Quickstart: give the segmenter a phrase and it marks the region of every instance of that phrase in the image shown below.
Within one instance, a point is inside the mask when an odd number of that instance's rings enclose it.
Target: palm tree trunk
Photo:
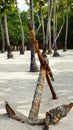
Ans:
[[[52,1],[50,0],[48,2],[48,20],[47,25],[46,38],[46,44],[48,48],[48,54],[52,53],[51,42],[51,20],[52,8]],[[49,42],[49,43],[48,44],[48,42]]]
[[[30,70],[32,72],[37,72],[38,70],[35,59],[35,50],[33,44],[31,42],[31,57]],[[33,7],[33,0],[30,0],[30,22],[33,29],[34,31],[34,20]]]
[[[54,0],[54,14],[53,27],[53,38],[54,48],[54,52],[53,56],[60,56],[58,52],[57,51],[57,43],[55,39],[56,39],[56,32],[57,34],[56,26],[57,28],[56,21],[56,0]]]
[[[45,46],[45,35],[44,24],[43,11],[41,6],[41,14],[42,26],[43,38],[43,49]]]
[[[7,20],[7,16],[8,15],[4,14],[4,18],[5,30],[6,37],[7,43],[7,50],[8,48],[7,58],[13,58],[13,53],[12,55],[10,45],[9,36],[8,29]]]
[[[5,31],[7,43],[8,46],[10,46],[9,36],[8,29],[7,20],[7,16],[8,15],[4,14],[4,18],[5,26]]]
[[[56,38],[56,0],[54,0],[54,14],[53,27],[53,36],[54,48],[54,54],[57,50],[57,45],[55,40]]]
[[[66,28],[65,39],[65,43],[64,50],[62,51],[67,51],[67,44],[68,32],[68,16],[69,18],[68,13],[68,4],[67,6],[67,10],[66,23]]]
[[[4,32],[1,19],[0,18],[0,23],[2,36],[3,43],[2,46],[2,52],[1,50],[2,54],[5,50],[5,43],[4,36]]]
[[[21,17],[18,7],[17,0],[15,0],[16,4],[17,12],[18,10],[18,15],[20,23],[22,35],[22,45],[20,47],[20,54],[24,54],[24,31],[22,23]]]

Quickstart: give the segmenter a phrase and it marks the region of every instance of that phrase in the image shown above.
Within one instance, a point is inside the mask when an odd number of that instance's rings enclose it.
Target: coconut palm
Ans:
[[[58,52],[57,51],[57,40],[56,42],[55,38],[56,40],[57,30],[56,17],[56,0],[54,0],[54,6],[53,4],[54,9],[52,10],[54,10],[53,15],[53,42],[54,48],[54,52],[53,56],[60,56]]]
[[[21,17],[18,6],[17,0],[15,0],[16,4],[17,12],[18,10],[18,15],[20,23],[22,35],[22,45],[20,47],[20,54],[24,54],[24,31],[22,23]]]
[[[38,70],[35,59],[35,50],[33,45],[31,41],[31,57],[30,70],[32,72],[37,72]],[[33,29],[34,31],[34,18],[33,5],[33,0],[30,0],[30,22]]]
[[[48,54],[52,53],[51,42],[51,21],[52,9],[52,1],[50,0],[48,0],[48,20],[47,24],[46,37],[46,43],[45,43],[48,47]],[[48,42],[49,42],[49,43],[48,44]]]
[[[65,0],[65,4],[66,8],[65,11],[66,9],[66,28],[65,37],[64,50],[62,51],[67,51],[67,47],[68,35],[68,29],[69,17],[69,11],[72,5],[73,1],[73,0],[68,1],[70,0]]]
[[[13,58],[13,55],[11,51],[10,43],[8,29],[7,18],[7,14],[6,14],[8,10],[10,10],[13,6],[14,8],[14,0],[9,0],[11,1],[7,0],[8,1],[2,0],[0,3],[1,7],[0,11],[2,16],[3,15],[4,15],[4,19],[5,31],[6,38],[7,46],[8,53],[7,54],[7,58]]]
[[[7,56],[8,60],[10,58],[13,58],[13,55],[11,51],[10,43],[8,30],[7,20],[7,16],[8,15],[4,14],[4,19],[5,31],[6,39],[7,43],[7,47],[8,51]]]
[[[5,50],[5,45],[4,32],[2,22],[0,17],[0,24],[2,36],[3,43],[2,46],[2,52],[1,50],[2,54]]]

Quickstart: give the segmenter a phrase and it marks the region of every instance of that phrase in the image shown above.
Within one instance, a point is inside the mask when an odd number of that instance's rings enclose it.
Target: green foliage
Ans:
[[[11,45],[19,45],[21,41],[22,38],[21,33],[20,22],[19,21],[18,14],[17,10],[12,10],[7,14],[8,24],[9,37]],[[29,33],[28,28],[28,19],[29,17],[28,12],[23,11],[21,14],[22,21],[24,30],[24,39],[25,45],[27,43],[29,34],[28,31]],[[2,21],[4,27],[4,20],[2,16]],[[0,34],[0,39],[2,43],[2,39]]]
[[[72,45],[73,41],[73,14],[70,10],[69,12],[69,18],[68,31],[68,48],[73,48],[73,43]],[[62,31],[59,37],[59,42],[64,43],[65,39],[65,35],[66,25],[66,20],[65,23],[63,27]],[[61,26],[63,21],[61,14],[60,17],[58,21],[58,31]],[[64,17],[66,18],[66,17],[66,11],[64,15],[65,15]]]
[[[15,0],[0,0],[0,17],[4,15],[3,14],[11,10],[15,9]]]
[[[20,44],[22,38],[21,33],[20,23],[19,20],[17,11],[13,11],[11,15],[11,13],[9,14],[8,15],[8,24],[9,32],[10,40],[12,45],[15,44],[13,45],[17,44],[16,45],[19,44]],[[28,40],[28,24],[27,26],[28,20],[28,13],[24,12],[22,12],[21,15],[23,25],[24,31],[24,42],[26,43]]]
[[[23,25],[24,31],[24,39],[25,45],[28,41],[29,35],[28,22],[30,21],[29,12],[27,11],[28,12],[23,11],[22,13],[21,11],[21,16]]]

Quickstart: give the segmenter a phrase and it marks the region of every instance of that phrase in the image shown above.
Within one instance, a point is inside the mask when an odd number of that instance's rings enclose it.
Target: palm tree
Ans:
[[[9,58],[13,58],[13,54],[12,54],[10,45],[9,36],[8,29],[7,20],[7,16],[8,15],[4,14],[4,19],[5,31],[6,36],[7,46],[8,51],[7,56],[8,60]]]
[[[56,37],[57,31],[56,33],[57,29],[56,31],[57,24],[56,26],[56,0],[54,0],[54,8],[53,21],[53,42],[54,48],[54,52],[53,56],[60,56],[58,52],[57,51],[57,43],[55,39],[56,39]]]
[[[40,8],[41,12],[41,22],[42,26],[43,38],[43,49],[45,46],[45,35],[44,22],[43,11],[44,1],[42,0],[40,0],[39,3],[41,10]]]
[[[32,72],[37,72],[38,70],[35,60],[35,50],[33,44],[31,42],[31,57],[30,70]],[[33,0],[30,0],[30,22],[33,29],[34,31],[34,20],[33,7]]]
[[[2,46],[2,52],[1,50],[2,54],[5,50],[5,41],[4,36],[4,32],[1,19],[0,17],[0,23],[2,36],[3,43]]]
[[[2,9],[1,7],[2,11],[1,9],[2,14],[4,14],[4,18],[5,32],[7,44],[7,48],[8,52],[7,54],[7,58],[13,58],[13,53],[12,55],[10,44],[9,37],[8,28],[7,21],[7,17],[6,12],[13,7],[14,7],[14,0],[7,1],[3,0],[1,2]]]
[[[67,8],[66,21],[66,28],[65,37],[65,41],[64,50],[62,51],[67,51],[67,45],[68,33],[68,16],[69,18],[68,10],[69,6],[68,8],[68,0],[67,1],[66,5],[67,3]]]
[[[51,42],[51,20],[52,8],[52,0],[48,0],[48,20],[47,24],[46,37],[46,45],[48,46],[49,45],[48,50],[48,54],[52,53]],[[49,40],[49,44],[48,43]]]
[[[66,9],[65,7],[66,15],[66,25],[65,38],[64,48],[63,51],[67,51],[67,47],[68,35],[68,29],[69,17],[69,10],[72,9],[73,5],[73,0],[65,0],[65,5]]]
[[[22,45],[20,47],[20,54],[24,54],[24,31],[22,23],[21,17],[18,6],[17,1],[18,0],[15,0],[16,4],[17,12],[18,10],[18,15],[20,23],[22,35]]]

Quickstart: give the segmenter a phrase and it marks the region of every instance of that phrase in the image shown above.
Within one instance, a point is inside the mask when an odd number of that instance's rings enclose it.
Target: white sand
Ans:
[[[27,116],[28,116],[31,106],[32,100],[34,93],[39,73],[33,73],[29,72],[30,64],[30,52],[28,51],[26,51],[24,55],[20,55],[19,52],[14,52],[14,59],[7,59],[7,53],[1,54],[0,55],[0,130],[42,130],[43,128],[43,126],[31,126],[27,124],[23,124],[19,122],[8,118],[7,115],[3,114],[7,111],[5,111],[5,107],[4,105],[6,100],[9,102],[12,107]],[[52,97],[48,86],[46,80],[45,83],[45,87],[42,99],[41,106],[39,114],[39,118],[43,118],[45,115],[46,111],[50,111],[48,110],[62,104],[73,102],[73,50],[69,50],[66,52],[62,52],[62,50],[58,51],[61,55],[61,57],[56,57],[48,56],[49,62],[55,78],[55,80],[53,83],[54,88],[58,97],[58,99],[56,100],[52,100]],[[73,108],[68,115],[67,117],[60,121],[57,125],[53,126],[53,125],[50,126],[50,130],[73,130]],[[37,55],[36,56],[36,61],[39,67],[39,63]]]

